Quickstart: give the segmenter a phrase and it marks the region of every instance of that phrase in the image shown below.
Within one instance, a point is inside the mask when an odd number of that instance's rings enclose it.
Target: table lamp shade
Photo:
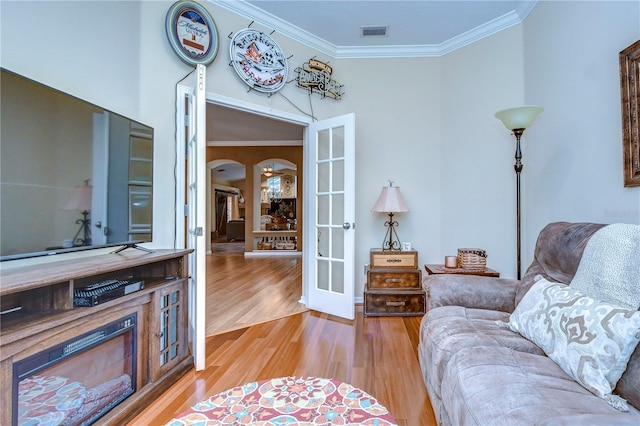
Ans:
[[[64,208],[64,210],[85,211],[91,211],[92,191],[92,186],[88,185],[79,185],[74,187],[71,195]]]
[[[403,212],[408,212],[409,210],[401,194],[399,187],[388,186],[390,187],[383,187],[380,195],[377,201],[371,211],[376,212],[394,213]]]
[[[525,129],[529,127],[540,113],[544,110],[543,107],[532,105],[518,107],[502,110],[495,113],[495,117],[502,121],[505,126],[508,130],[521,129]]]

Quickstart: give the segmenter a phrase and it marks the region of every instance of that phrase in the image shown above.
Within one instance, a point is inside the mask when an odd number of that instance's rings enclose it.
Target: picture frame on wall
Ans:
[[[619,53],[620,67],[621,100],[622,118],[623,158],[624,180],[624,186],[629,187],[640,186],[640,75],[640,39]]]

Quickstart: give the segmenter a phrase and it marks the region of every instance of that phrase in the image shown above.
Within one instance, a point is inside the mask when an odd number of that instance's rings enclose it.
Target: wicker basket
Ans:
[[[477,248],[459,248],[458,251],[458,267],[463,269],[470,270],[484,270],[486,267],[486,261],[487,255],[485,250]]]

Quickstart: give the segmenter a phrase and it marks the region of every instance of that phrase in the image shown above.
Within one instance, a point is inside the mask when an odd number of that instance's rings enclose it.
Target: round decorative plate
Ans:
[[[190,65],[207,65],[213,61],[218,52],[219,39],[214,21],[206,9],[194,1],[178,1],[172,5],[167,14],[165,24],[167,36],[172,47],[181,60]]]
[[[237,74],[249,86],[256,90],[267,93],[274,93],[281,89],[287,81],[288,69],[287,60],[281,48],[269,35],[257,30],[247,28],[237,32],[232,39],[230,46],[230,61]]]

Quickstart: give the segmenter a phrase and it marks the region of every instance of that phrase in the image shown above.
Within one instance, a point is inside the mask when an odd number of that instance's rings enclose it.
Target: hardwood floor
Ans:
[[[129,424],[142,426],[163,425],[198,402],[227,389],[249,382],[290,375],[328,377],[349,383],[372,395],[389,410],[399,425],[428,426],[436,423],[420,372],[416,352],[420,317],[364,317],[359,305],[355,321],[348,321],[310,311],[207,338],[207,368],[200,372],[190,371]]]
[[[163,425],[198,402],[227,389],[249,382],[290,375],[328,377],[349,383],[364,390],[389,409],[399,425],[428,426],[436,423],[419,368],[417,350],[420,317],[364,317],[361,306],[356,306],[356,319],[351,321],[308,310],[298,303],[301,291],[301,257],[244,258],[242,254],[229,249],[225,255],[215,253],[207,257],[207,306],[216,307],[207,313],[207,354],[205,371],[191,370],[128,424],[139,426]]]
[[[206,269],[207,273],[207,298],[206,335],[209,336],[280,318],[307,310],[305,306],[299,303],[302,291],[302,257],[260,257],[244,258],[244,243],[228,243],[226,244],[215,244],[211,255],[207,257]]]

